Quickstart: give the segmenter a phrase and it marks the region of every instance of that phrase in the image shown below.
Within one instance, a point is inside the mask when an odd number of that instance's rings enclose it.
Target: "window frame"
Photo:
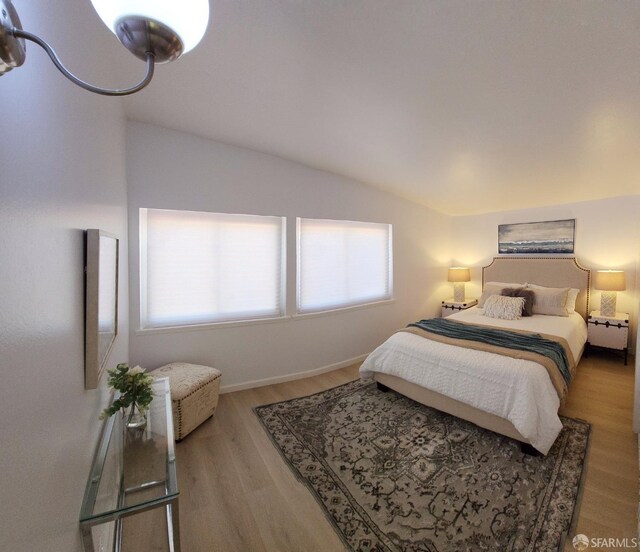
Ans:
[[[139,305],[138,328],[137,333],[164,333],[178,331],[187,331],[200,330],[208,327],[252,325],[251,324],[281,321],[288,318],[287,311],[287,217],[276,215],[266,215],[225,213],[206,211],[198,211],[187,209],[162,209],[146,207],[139,209],[139,218],[138,222],[139,236],[138,250],[139,254]],[[279,298],[277,310],[277,314],[270,314],[263,316],[250,315],[246,317],[222,318],[216,320],[178,324],[156,325],[151,325],[148,320],[148,215],[148,211],[164,211],[202,213],[215,216],[230,217],[234,216],[279,219],[280,227]]]
[[[358,221],[343,219],[336,219],[296,217],[296,278],[295,317],[307,317],[318,316],[346,310],[355,310],[395,302],[394,287],[394,267],[393,244],[393,224],[367,221]],[[306,308],[302,309],[300,304],[302,280],[301,275],[301,224],[303,220],[333,223],[338,224],[343,222],[345,226],[352,225],[387,226],[387,250],[388,262],[387,271],[388,291],[387,295],[361,301],[330,305],[324,308]]]

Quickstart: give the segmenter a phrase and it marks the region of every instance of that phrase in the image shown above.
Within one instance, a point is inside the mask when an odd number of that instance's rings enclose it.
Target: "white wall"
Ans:
[[[83,231],[96,226],[120,236],[122,251],[127,252],[126,186],[123,114],[120,101],[87,93],[65,80],[36,46],[29,43],[27,64],[0,78],[0,101],[2,108],[0,142],[0,374],[0,550],[15,552],[71,552],[81,550],[78,523],[81,501],[102,423],[97,419],[108,398],[103,379],[100,390],[84,390],[84,334]],[[25,29],[50,39],[63,59],[83,77],[107,84],[115,79],[104,67],[114,43],[109,31],[102,26],[89,3],[66,0],[54,3],[23,1],[16,3]],[[121,307],[120,332],[108,364],[128,359],[128,306],[127,255],[122,256],[119,302]]]
[[[131,322],[131,356],[133,361],[151,369],[178,360],[217,366],[223,373],[222,388],[230,389],[252,382],[275,379],[340,363],[370,352],[396,329],[417,318],[436,315],[443,293],[449,293],[445,268],[449,263],[450,218],[351,180],[271,156],[240,148],[228,146],[187,134],[139,123],[128,123],[127,162],[129,191]],[[394,284],[396,301],[390,304],[321,316],[285,319],[281,321],[247,326],[223,326],[189,331],[139,332],[138,231],[138,210],[143,207],[286,216],[288,224],[288,312],[292,315],[295,302],[295,217],[329,218],[392,223],[394,235]]]
[[[640,240],[640,195],[522,210],[453,218],[453,249],[460,262],[477,268],[472,273],[473,282],[469,286],[470,294],[479,295],[481,282],[481,267],[487,264],[497,253],[497,228],[499,224],[576,218],[575,255],[584,267],[594,269],[621,269],[626,271],[627,291],[618,293],[617,311],[631,313],[632,333],[629,346],[634,347],[636,340],[638,299],[640,295],[636,276],[640,262],[638,247]],[[592,290],[590,308],[594,310],[600,307],[600,292]]]

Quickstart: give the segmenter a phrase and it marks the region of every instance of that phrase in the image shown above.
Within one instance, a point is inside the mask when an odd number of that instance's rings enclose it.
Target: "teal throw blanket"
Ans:
[[[539,334],[524,334],[512,331],[462,323],[444,318],[427,319],[407,325],[410,327],[416,327],[432,333],[452,338],[479,342],[491,345],[517,350],[527,351],[539,354],[551,359],[558,368],[567,386],[570,382],[572,377],[567,356],[565,351],[561,344],[546,338]]]

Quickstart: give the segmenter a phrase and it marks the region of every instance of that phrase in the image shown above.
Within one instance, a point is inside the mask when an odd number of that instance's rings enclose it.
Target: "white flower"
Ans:
[[[134,376],[138,374],[144,373],[145,369],[138,365],[134,366],[136,367],[130,368],[130,369],[128,373],[129,376]]]

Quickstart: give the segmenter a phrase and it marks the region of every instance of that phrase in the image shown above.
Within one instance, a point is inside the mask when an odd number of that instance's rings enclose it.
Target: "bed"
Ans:
[[[547,453],[562,427],[558,412],[563,396],[548,369],[542,364],[527,358],[515,358],[492,352],[431,340],[407,331],[398,331],[369,355],[359,370],[363,379],[373,378],[381,389],[392,389],[418,402],[467,420],[485,428],[522,442],[529,452]],[[492,282],[530,284],[552,288],[570,288],[575,290],[575,312],[565,316],[535,314],[518,320],[487,318],[477,306],[450,316],[442,324],[452,322],[506,329],[511,332],[542,334],[564,340],[565,349],[576,367],[584,350],[587,333],[585,320],[589,311],[590,270],[581,267],[574,257],[496,257],[482,272],[483,290],[488,292]]]

